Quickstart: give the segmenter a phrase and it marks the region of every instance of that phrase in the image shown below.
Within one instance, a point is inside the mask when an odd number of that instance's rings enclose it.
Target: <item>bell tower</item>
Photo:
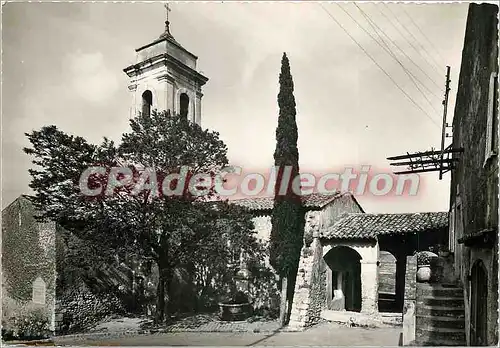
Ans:
[[[155,108],[159,111],[168,110],[174,114],[179,114],[186,117],[191,121],[201,125],[201,111],[202,87],[209,79],[199,73],[196,66],[198,57],[184,48],[175,40],[170,31],[169,13],[170,9],[167,3],[165,7],[167,11],[164,33],[151,43],[136,49],[136,63],[124,69],[130,80],[128,88],[132,95],[131,118],[136,116],[138,112],[149,113]]]

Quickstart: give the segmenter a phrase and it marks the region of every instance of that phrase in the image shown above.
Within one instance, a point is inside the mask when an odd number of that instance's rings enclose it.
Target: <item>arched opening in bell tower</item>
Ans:
[[[153,102],[153,96],[151,91],[150,90],[146,90],[142,95],[142,114],[144,115],[148,115],[148,117],[151,113],[151,110]]]
[[[189,107],[189,97],[186,93],[182,93],[180,96],[179,104],[180,108],[180,116],[182,117],[186,117],[187,119]]]

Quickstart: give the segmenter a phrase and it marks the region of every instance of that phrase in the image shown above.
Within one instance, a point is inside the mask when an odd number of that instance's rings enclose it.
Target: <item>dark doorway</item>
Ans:
[[[487,346],[487,305],[488,285],[486,268],[481,260],[477,260],[473,266],[471,272],[471,332],[470,334],[472,346]]]
[[[182,93],[180,96],[180,116],[183,117],[187,118],[188,114],[189,106],[189,98],[187,94],[186,93]]]
[[[151,109],[153,101],[153,96],[151,91],[150,90],[146,90],[142,95],[142,114],[145,115],[151,115]]]
[[[356,251],[351,248],[343,246],[333,247],[325,256],[324,259],[329,268],[329,276],[330,280],[327,285],[329,294],[328,303],[328,308],[334,310],[343,310],[361,312],[361,265],[360,263],[361,257]]]

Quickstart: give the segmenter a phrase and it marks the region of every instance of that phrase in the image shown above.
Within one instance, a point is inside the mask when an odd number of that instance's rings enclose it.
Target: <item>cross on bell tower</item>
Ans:
[[[169,6],[169,5],[168,1],[164,6],[166,10],[166,22],[169,23],[169,13],[171,10]]]
[[[169,14],[171,10],[169,3],[164,3],[164,8],[166,13],[165,30],[157,39],[146,45],[136,49],[136,63],[123,70],[130,77],[129,89],[132,95],[131,117],[135,117],[138,112],[150,113],[152,109],[163,110],[169,110],[174,114],[179,114],[196,123],[201,124],[201,111],[202,87],[209,79],[197,71],[197,56],[187,50],[176,41],[170,31]]]
[[[167,2],[164,6],[166,13],[165,30],[164,34],[162,35],[171,36],[170,31],[170,27],[169,29],[170,24],[169,19],[169,12],[171,12],[171,9],[168,2]]]

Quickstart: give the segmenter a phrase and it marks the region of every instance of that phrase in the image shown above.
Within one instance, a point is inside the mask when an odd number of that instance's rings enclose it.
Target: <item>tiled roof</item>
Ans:
[[[254,198],[249,198],[234,200],[230,202],[238,205],[243,206],[253,211],[270,211],[273,209],[274,201],[274,197],[252,197]],[[313,210],[322,208],[342,195],[342,194],[338,192],[333,194],[323,194],[315,193],[308,195],[303,196],[303,206],[307,209]]]
[[[374,214],[352,213],[342,215],[336,223],[320,233],[321,237],[329,239],[339,238],[340,239],[374,239],[377,235],[409,233],[444,228],[448,227],[448,212],[430,212],[428,213],[381,214]]]

